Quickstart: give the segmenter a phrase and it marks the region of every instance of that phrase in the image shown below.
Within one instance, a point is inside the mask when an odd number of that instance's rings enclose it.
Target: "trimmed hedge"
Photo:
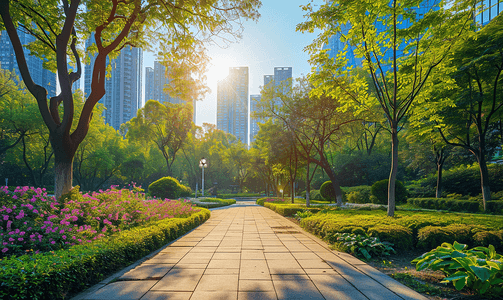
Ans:
[[[193,203],[198,207],[209,208],[213,208],[226,206],[231,205],[236,203],[236,199],[230,199],[210,198],[202,198],[201,200],[197,199],[191,202]]]
[[[148,190],[149,194],[158,198],[165,199],[165,198],[172,199],[177,199],[181,197],[189,197],[192,192],[190,188],[181,184],[176,178],[171,177],[163,177],[156,181],[155,181],[149,185]]]
[[[264,206],[265,203],[277,203],[286,204],[287,202],[287,200],[283,198],[267,197],[263,197],[265,198],[260,198],[256,200],[256,204],[263,206]]]
[[[492,239],[494,245],[498,244],[493,241],[498,238],[499,231],[503,231],[503,218],[499,216],[485,215],[471,215],[454,213],[422,212],[401,211],[395,218],[388,218],[385,211],[375,210],[370,211],[358,210],[336,210],[323,213],[319,213],[301,220],[300,225],[306,230],[320,237],[325,239],[334,234],[347,232],[352,233],[363,230],[368,234],[379,236],[382,241],[388,241],[395,244],[396,250],[409,248],[417,246],[420,238],[423,242],[418,245],[433,248],[452,239],[441,240],[444,238],[434,236],[438,234],[446,238],[449,234],[459,241],[468,241],[468,244],[476,246],[483,245],[484,241]],[[400,231],[395,237],[393,230]],[[437,228],[448,228],[443,231]],[[401,226],[399,227],[387,227],[389,226]],[[490,233],[479,233],[489,231]]]
[[[323,200],[333,202],[337,201],[336,200],[336,194],[331,181],[327,181],[323,183],[320,188],[320,194]]]
[[[412,230],[404,226],[398,225],[379,225],[369,228],[367,232],[368,235],[378,237],[382,241],[392,242],[397,249],[409,249],[413,247],[414,243],[414,239]]]
[[[388,205],[388,185],[389,179],[383,179],[385,180],[378,181],[373,184],[371,188],[371,194],[375,197],[373,203],[378,204]],[[395,200],[397,204],[407,203],[407,190],[401,181],[396,180],[395,187]]]
[[[295,215],[297,212],[302,211],[308,210],[314,213],[316,213],[322,210],[322,208],[314,207],[306,207],[305,205],[297,204],[280,204],[268,202],[267,201],[264,205],[265,207],[270,209],[283,216],[288,217]]]
[[[104,279],[106,275],[114,272],[124,267],[175,239],[201,224],[210,217],[210,212],[202,207],[200,212],[195,213],[187,218],[177,218],[161,220],[147,227],[137,228],[121,232],[116,235],[84,245],[76,245],[67,250],[62,250],[30,255],[25,255],[18,257],[10,257],[0,261],[0,280],[1,284],[0,299],[65,299],[70,294],[79,292]]]
[[[448,198],[411,198],[406,201],[410,204],[422,208],[429,209],[444,210],[464,212],[473,212],[471,213],[481,212],[483,208],[481,201],[473,200],[464,200]],[[490,212],[499,213],[503,213],[503,201],[499,200],[493,201],[487,201],[487,210]]]
[[[345,194],[345,200],[350,203],[356,203],[360,204],[371,203],[371,187],[369,186],[356,186],[354,187],[343,187],[342,189]]]

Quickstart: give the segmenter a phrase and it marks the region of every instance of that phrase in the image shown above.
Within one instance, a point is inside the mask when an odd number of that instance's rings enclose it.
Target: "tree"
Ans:
[[[436,74],[437,82],[423,96],[434,100],[424,104],[422,114],[418,114],[414,120],[414,125],[425,131],[435,130],[447,144],[463,148],[473,154],[479,165],[481,177],[481,187],[485,211],[487,202],[491,200],[489,176],[487,164],[491,142],[499,143],[498,123],[502,114],[503,101],[501,97],[503,90],[503,18],[499,15],[478,32],[470,32],[457,42],[446,68],[450,72],[440,72]],[[439,81],[446,81],[445,78],[449,78],[451,84],[447,85]]]
[[[329,144],[333,144],[340,138],[341,126],[345,125],[351,122],[355,121],[351,112],[341,112],[340,99],[335,99],[327,95],[320,95],[314,96],[310,95],[311,86],[306,78],[300,78],[298,83],[294,88],[288,89],[281,85],[268,84],[262,92],[261,102],[259,104],[261,111],[261,117],[273,117],[282,122],[289,130],[298,143],[300,150],[298,153],[309,163],[314,163],[320,166],[326,173],[332,182],[336,195],[337,205],[342,205],[342,191],[330,163],[327,158],[325,151]]]
[[[204,73],[207,60],[204,42],[216,41],[219,36],[223,42],[239,36],[242,19],[255,19],[259,16],[257,9],[261,4],[259,0],[244,0],[176,1],[142,1],[138,0],[126,1],[66,1],[17,1],[1,0],[0,5],[0,30],[6,30],[11,40],[22,79],[30,93],[35,97],[43,120],[50,133],[50,139],[55,155],[55,194],[58,198],[72,188],[73,159],[78,147],[87,135],[92,116],[93,109],[105,93],[105,81],[107,66],[107,56],[115,57],[123,47],[133,46],[151,50],[154,45],[159,45],[159,56],[169,66],[170,76],[175,84],[174,94],[183,99],[198,99],[204,91]],[[81,77],[81,64],[78,43],[86,40],[93,33],[96,46],[90,48],[97,53],[95,63],[92,69],[91,93],[87,97],[76,128],[72,131],[75,114],[74,103],[71,88],[73,83]],[[48,101],[46,90],[34,82],[24,56],[23,46],[16,30],[24,30],[38,39],[27,46],[35,54],[45,60],[45,66],[57,72],[61,93]],[[76,65],[75,72],[68,72],[69,59]],[[62,104],[63,108],[62,119],[57,108]]]
[[[172,168],[176,155],[183,145],[192,126],[192,106],[189,104],[160,103],[154,100],[149,100],[143,108],[139,109],[136,116],[124,125],[123,130],[127,132],[125,136],[129,139],[146,143],[154,142],[165,159],[168,172],[167,176],[172,176]]]
[[[238,183],[241,193],[242,191],[246,180],[250,174],[251,164],[251,157],[246,145],[239,141],[231,144],[229,148],[224,152],[224,156],[223,158],[224,162],[228,167],[234,179]]]
[[[311,61],[317,70],[312,77],[318,93],[331,95],[346,94],[346,106],[354,108],[357,112],[365,110],[374,103],[378,103],[386,117],[388,126],[391,133],[392,159],[388,190],[388,216],[394,216],[395,208],[395,184],[398,168],[398,134],[418,95],[425,85],[431,84],[429,77],[432,71],[444,60],[454,42],[468,26],[471,20],[471,11],[465,6],[452,5],[451,9],[444,9],[441,1],[434,1],[433,5],[422,0],[403,1],[399,0],[358,0],[354,1],[331,1],[315,10],[311,4],[302,7],[308,12],[309,20],[298,25],[297,30],[312,32],[316,29],[321,29],[322,33],[308,48],[311,54]],[[363,59],[363,68],[372,77],[373,93],[369,93],[365,77],[350,73],[352,66],[348,66],[344,50],[339,52],[337,58],[330,58],[326,50],[320,51],[321,46],[331,37],[339,34],[342,41],[355,48],[355,55]],[[430,4],[425,14],[421,15],[419,7]],[[402,75],[403,71],[407,71],[408,76]],[[460,11],[464,13],[451,13]]]

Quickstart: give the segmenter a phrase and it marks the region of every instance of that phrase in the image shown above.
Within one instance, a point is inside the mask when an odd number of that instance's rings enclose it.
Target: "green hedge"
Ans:
[[[181,197],[189,197],[192,192],[190,187],[182,185],[176,178],[171,177],[163,177],[154,182],[149,185],[148,190],[149,194],[158,198],[165,199],[165,198],[172,199],[177,199]]]
[[[288,203],[286,199],[278,197],[263,197],[265,198],[260,198],[256,200],[256,204],[263,206],[264,206],[264,203],[281,203],[283,204]]]
[[[344,200],[350,203],[356,203],[360,204],[371,203],[371,187],[369,186],[357,186],[353,187],[343,187],[342,189],[345,195],[345,199]]]
[[[297,204],[280,204],[268,202],[267,202],[263,205],[281,215],[286,217],[290,217],[296,214],[297,212],[302,211],[308,210],[314,213],[316,213],[322,210],[322,208],[316,207],[306,207],[305,205]]]
[[[389,180],[385,179],[380,181],[375,182],[371,187],[371,194],[374,196],[373,201],[374,204],[379,204],[388,205],[388,186]],[[407,190],[401,181],[397,180],[395,182],[395,198],[396,204],[400,204],[407,203],[407,197],[408,195]]]
[[[446,234],[454,235],[458,240],[467,241],[473,246],[484,245],[481,241],[498,239],[498,232],[503,230],[503,217],[490,215],[474,215],[454,213],[424,212],[399,211],[395,218],[388,218],[385,211],[375,210],[370,211],[360,210],[336,210],[323,213],[319,213],[301,220],[300,225],[306,230],[322,238],[326,239],[335,233],[363,231],[368,234],[379,236],[382,241],[388,241],[396,244],[396,250],[417,247],[419,240],[424,241],[418,245],[422,247],[429,243],[431,249],[441,244],[440,239],[433,235],[440,234],[438,228],[447,228]],[[400,232],[395,236],[392,228]],[[480,232],[490,231],[483,236]],[[402,227],[387,227],[398,225]]]
[[[232,199],[238,197],[258,197],[261,195],[257,193],[248,193],[224,194],[219,194],[221,193],[217,194],[217,197],[221,199]]]
[[[410,198],[407,202],[412,205],[422,208],[429,209],[444,210],[464,212],[470,212],[474,213],[482,211],[482,205],[481,201],[473,200],[464,200],[448,198]],[[499,200],[493,201],[487,201],[487,211],[497,213],[503,213],[503,201]]]
[[[70,294],[76,293],[100,281],[110,274],[126,266],[175,239],[201,224],[210,217],[210,212],[204,208],[187,218],[164,219],[144,228],[135,228],[101,240],[84,245],[76,245],[67,250],[62,250],[38,254],[7,258],[0,261],[0,280],[1,284],[0,293],[0,299],[65,299]]]
[[[199,198],[191,202],[197,206],[200,207],[209,208],[213,208],[226,206],[231,205],[236,203],[236,199],[230,199],[210,198]]]

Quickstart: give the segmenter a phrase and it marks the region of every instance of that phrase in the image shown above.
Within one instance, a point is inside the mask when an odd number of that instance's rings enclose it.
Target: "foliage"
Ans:
[[[363,235],[354,234],[348,233],[335,233],[329,239],[334,241],[336,247],[341,248],[345,250],[358,257],[366,258],[367,260],[372,258],[372,256],[380,256],[389,255],[396,252],[393,248],[393,244],[388,242],[381,242],[378,237],[371,237]]]
[[[2,284],[0,291],[0,299],[66,299],[69,294],[78,292],[102,280],[110,274],[119,270],[200,225],[210,217],[210,212],[202,207],[199,212],[194,213],[186,218],[170,218],[153,222],[148,225],[124,231],[103,239],[80,245],[76,245],[66,250],[59,250],[42,253],[10,257],[0,260],[0,280]]]
[[[87,244],[118,232],[145,225],[155,221],[177,217],[187,217],[198,210],[191,205],[177,201],[145,200],[144,195],[134,190],[118,189],[112,188],[99,193],[81,194],[76,187],[58,201],[53,197],[49,197],[44,190],[26,187],[18,187],[11,193],[5,186],[0,188],[0,195],[3,205],[0,209],[0,240],[1,250],[0,257],[23,254],[27,251],[32,251],[36,253],[68,248],[78,244]]]
[[[411,229],[401,225],[376,225],[376,226],[369,228],[367,232],[368,236],[378,237],[382,241],[389,242],[396,246],[397,249],[409,249],[413,247],[414,243],[414,237]]]
[[[273,198],[267,197],[265,198],[261,198],[257,199],[256,203],[259,205],[264,206],[265,203],[279,203],[284,204],[286,203],[286,199],[280,198]]]
[[[177,198],[190,196],[191,191],[190,188],[183,185],[175,178],[167,176],[169,177],[163,177],[149,185],[149,189],[148,190],[151,196],[156,197],[162,199],[177,199]]]
[[[294,216],[299,222],[301,219],[309,217],[313,215],[313,212],[309,210],[306,210],[302,211],[298,211]]]
[[[342,233],[346,232],[350,233],[356,230],[363,230],[367,233],[373,228],[377,226],[392,225],[394,226],[399,225],[404,227],[412,232],[412,245],[406,245],[399,243],[395,244],[396,250],[403,249],[400,247],[410,248],[415,247],[418,240],[419,231],[428,226],[434,226],[440,228],[449,228],[449,232],[444,234],[449,235],[455,232],[462,233],[465,226],[469,232],[467,237],[476,245],[480,245],[474,239],[475,233],[483,231],[494,231],[503,230],[503,216],[462,214],[458,213],[444,213],[419,211],[402,211],[394,218],[387,218],[384,212],[380,210],[336,210],[323,212],[301,220],[300,225],[306,230],[314,234],[323,238],[337,232]],[[443,242],[440,238],[434,246],[438,246]],[[460,224],[456,226],[448,227],[453,224]],[[406,237],[403,241],[410,241]],[[458,227],[460,231],[455,231]]]
[[[236,203],[236,199],[230,199],[210,198],[198,198],[191,201],[194,205],[198,207],[211,208],[221,207],[231,205]]]
[[[457,199],[443,198],[411,198],[406,201],[410,204],[422,208],[429,209],[444,210],[464,212],[470,212],[474,213],[480,211],[480,202],[478,201],[461,200]]]
[[[498,296],[503,294],[503,257],[495,252],[495,248],[491,245],[488,247],[478,247],[471,249],[467,249],[467,244],[461,244],[455,241],[453,244],[445,243],[433,250],[413,260],[412,263],[416,265],[416,271],[427,269],[442,271],[446,276],[442,282],[446,283],[452,282],[456,289],[460,290],[466,287],[476,290],[480,294],[485,294]]]
[[[377,204],[388,204],[388,186],[389,180],[385,178],[384,180],[378,181],[373,184],[371,188],[371,192],[373,196],[375,196],[377,200]],[[395,184],[395,195],[396,203],[401,204],[406,203],[408,194],[405,187],[401,181],[397,180]]]
[[[287,217],[291,217],[300,212],[307,210],[316,213],[322,210],[324,208],[320,207],[306,207],[306,205],[302,204],[280,204],[272,202],[265,202],[264,205],[265,207],[270,209],[283,216]],[[335,209],[337,208],[333,208],[331,209]]]
[[[417,247],[430,249],[436,246],[440,245],[444,242],[452,243],[455,241],[459,241],[463,243],[468,243],[472,244],[472,237],[476,232],[480,230],[484,230],[486,228],[471,225],[463,224],[452,224],[445,226],[427,226],[418,230],[418,242]]]
[[[342,188],[346,195],[346,198],[347,202],[352,203],[356,203],[361,204],[370,203],[371,201],[371,187],[369,186],[356,186],[354,187],[344,187]]]
[[[334,188],[331,181],[327,181],[323,183],[320,188],[320,194],[323,200],[334,202],[336,198],[336,196]]]

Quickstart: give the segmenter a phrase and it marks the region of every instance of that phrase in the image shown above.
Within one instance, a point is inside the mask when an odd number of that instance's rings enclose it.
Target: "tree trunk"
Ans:
[[[61,159],[56,156],[55,159],[55,186],[54,184],[55,190],[55,196],[58,200],[63,194],[68,193],[72,189],[73,169],[73,164],[72,160],[65,159]]]
[[[442,188],[442,178],[443,164],[437,164],[437,179],[436,194],[436,198],[441,198]]]
[[[485,159],[485,153],[481,151],[479,151],[479,155],[477,155],[481,177],[481,186],[483,198],[483,208],[484,212],[486,211],[487,207],[487,202],[491,200],[491,196],[489,180],[489,175],[487,165],[487,163]]]
[[[306,183],[306,207],[310,207],[310,178],[309,165],[309,161],[307,165]]]
[[[342,190],[332,170],[328,165],[328,162],[326,162],[326,166],[325,167],[325,163],[323,167],[325,171],[330,179],[336,195],[336,205],[340,207],[343,203],[343,197]]]
[[[394,217],[396,203],[395,202],[396,197],[395,196],[395,192],[396,180],[398,168],[398,132],[396,124],[392,124],[391,132],[392,136],[392,162],[391,169],[388,186],[388,205],[387,216]]]
[[[295,183],[292,179],[291,184],[291,200],[292,204],[294,204],[295,192]]]

